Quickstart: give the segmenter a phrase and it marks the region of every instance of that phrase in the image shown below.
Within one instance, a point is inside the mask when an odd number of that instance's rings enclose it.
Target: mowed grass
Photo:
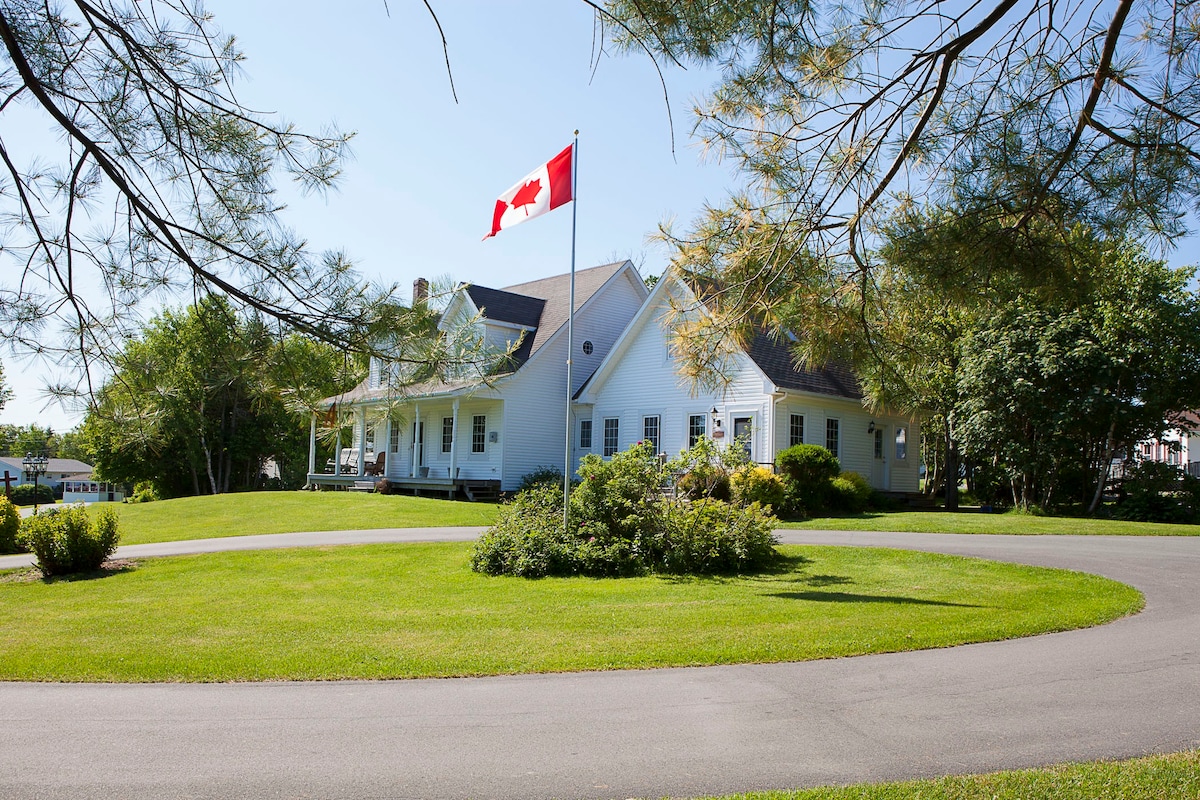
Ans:
[[[814,518],[800,522],[781,522],[778,527],[800,529],[982,534],[1035,535],[1189,536],[1200,536],[1200,525],[1154,523],[1032,515],[1012,512],[999,514],[965,510],[959,512],[917,511],[872,512],[850,516]]]
[[[491,525],[498,507],[493,504],[443,500],[399,495],[384,495],[352,492],[255,492],[173,499],[148,503],[111,505],[120,515],[121,544],[136,544],[210,538],[309,531],[474,526]]]
[[[790,661],[938,647],[1030,635],[1103,623],[1140,609],[1143,597],[1130,587],[1092,575],[924,553],[843,547],[780,547],[785,557],[774,574],[714,579],[635,578],[618,580],[489,578],[469,571],[469,543],[356,546],[217,554],[145,560],[126,570],[84,580],[42,581],[30,570],[5,573],[0,581],[0,679],[45,681],[236,681],[428,677]]]
[[[724,796],[721,800],[1094,800],[1101,798],[1127,800],[1195,800],[1200,797],[1200,751],[1193,750],[1180,753],[1151,756],[1120,761],[1103,761],[1058,765],[1052,767],[915,781],[779,792],[759,792]]]

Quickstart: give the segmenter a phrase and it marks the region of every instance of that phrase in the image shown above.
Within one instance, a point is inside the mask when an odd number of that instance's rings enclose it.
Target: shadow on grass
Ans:
[[[724,583],[732,581],[788,575],[799,571],[802,567],[812,564],[813,560],[803,555],[791,554],[782,554],[777,551],[768,564],[757,570],[740,573],[725,573],[700,575],[658,573],[654,576],[661,580],[672,583],[699,583],[703,582]]]
[[[830,592],[811,591],[807,592],[783,592],[773,593],[768,596],[786,599],[816,602],[845,603],[881,603],[905,605],[920,605],[967,608],[979,608],[984,607],[974,604],[959,603],[898,596],[887,596],[854,594],[842,592]]]
[[[48,584],[98,580],[116,576],[137,570],[137,562],[130,560],[110,560],[104,562],[98,569],[82,572],[59,575],[43,576],[36,566],[31,568],[32,579]]]

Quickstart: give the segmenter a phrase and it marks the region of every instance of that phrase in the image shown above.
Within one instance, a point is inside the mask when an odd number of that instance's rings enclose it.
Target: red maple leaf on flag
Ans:
[[[534,204],[542,188],[540,183],[540,179],[534,179],[523,186],[517,191],[510,202],[510,206],[514,209],[518,207],[526,206]],[[525,210],[527,217],[530,210],[526,207]]]

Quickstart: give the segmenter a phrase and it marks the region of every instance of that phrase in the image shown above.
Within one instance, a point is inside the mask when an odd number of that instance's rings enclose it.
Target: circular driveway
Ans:
[[[461,679],[325,683],[95,685],[0,683],[0,796],[7,798],[136,798],[652,797],[696,795],[985,771],[1073,760],[1128,756],[1200,747],[1200,538],[964,536],[886,533],[779,531],[783,542],[900,547],[1083,570],[1135,585],[1147,596],[1144,612],[1098,628],[948,649],[799,663]],[[430,540],[434,531],[370,531],[272,536],[269,544],[332,542]],[[449,538],[471,538],[474,529],[458,529]],[[246,539],[227,539],[228,546],[247,546]]]

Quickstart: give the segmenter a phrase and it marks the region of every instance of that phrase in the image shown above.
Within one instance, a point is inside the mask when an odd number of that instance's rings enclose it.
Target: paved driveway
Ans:
[[[210,685],[0,684],[0,796],[7,798],[124,798],[661,797],[936,775],[1200,747],[1200,538],[1022,537],[790,532],[784,541],[894,546],[1082,569],[1134,584],[1148,597],[1145,612],[1100,628],[950,649],[804,663],[454,680]],[[394,533],[399,540],[430,534]]]

